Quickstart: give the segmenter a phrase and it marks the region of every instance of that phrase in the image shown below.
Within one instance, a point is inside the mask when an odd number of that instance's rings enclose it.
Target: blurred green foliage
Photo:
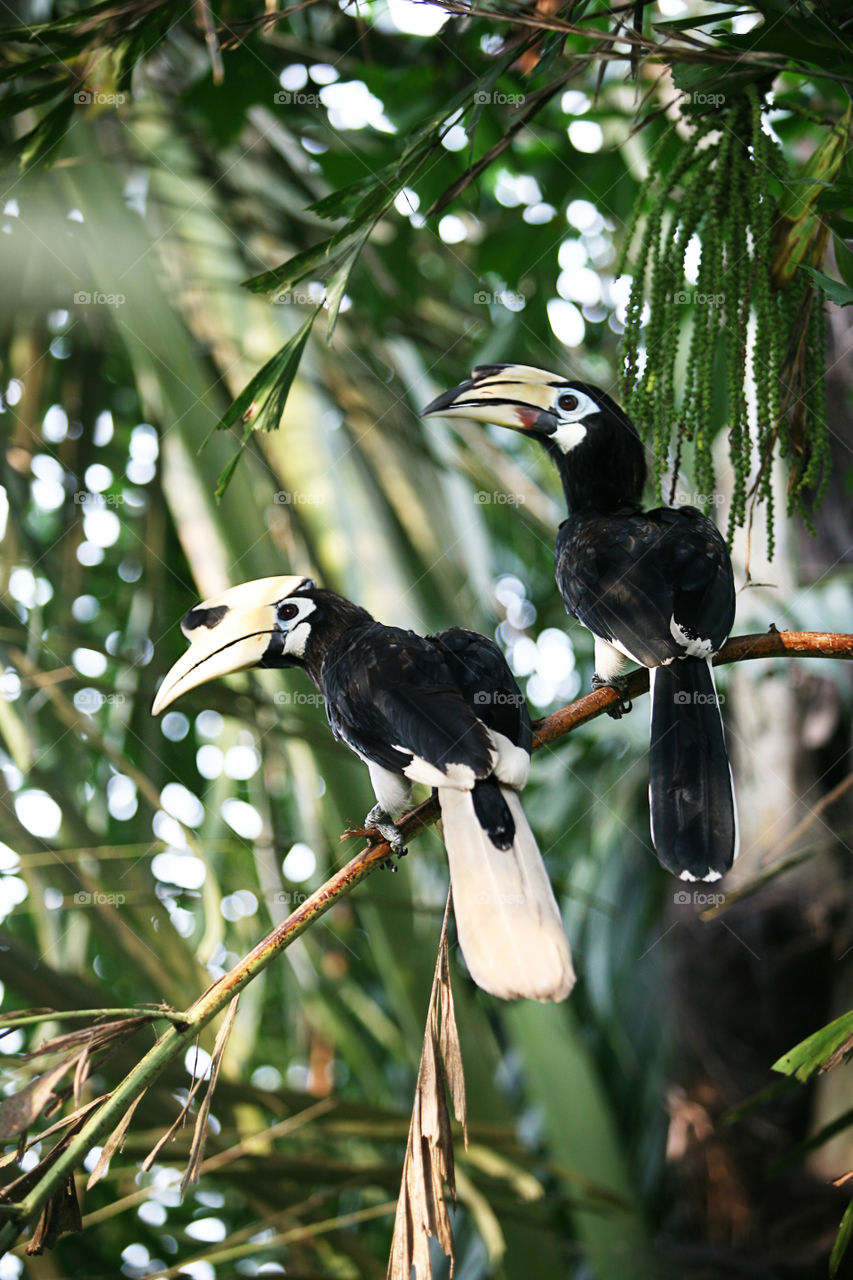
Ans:
[[[552,544],[560,507],[547,463],[519,442],[469,425],[421,427],[416,410],[476,363],[520,358],[614,385],[628,290],[612,271],[652,150],[677,113],[667,62],[702,86],[736,71],[786,94],[772,121],[787,155],[812,150],[826,119],[841,115],[850,63],[837,55],[843,36],[816,6],[801,38],[780,4],[720,12],[706,61],[691,41],[710,15],[673,22],[653,6],[640,6],[640,73],[633,83],[621,16],[587,3],[528,27],[520,10],[454,16],[430,37],[395,27],[436,14],[430,6],[308,4],[281,16],[238,2],[210,14],[225,74],[216,84],[200,6],[109,2],[89,9],[20,3],[0,69],[6,163],[0,290],[8,304],[0,329],[3,384],[2,735],[3,1009],[186,1005],[347,856],[339,837],[372,803],[364,766],[332,740],[312,690],[298,674],[264,673],[198,689],[159,723],[149,715],[157,680],[184,647],[177,622],[191,603],[230,582],[291,571],[311,573],[391,622],[425,631],[458,622],[499,634],[539,715],[588,687],[593,647],[566,619],[552,584]],[[397,874],[377,873],[244,992],[217,1088],[202,1180],[180,1203],[176,1189],[192,1132],[184,1126],[146,1174],[139,1163],[178,1114],[192,1075],[177,1063],[144,1098],[107,1176],[83,1197],[84,1233],[60,1240],[56,1264],[70,1275],[229,1275],[382,1276],[446,885],[439,838],[419,839]],[[653,1275],[649,1238],[666,1217],[662,1086],[669,1050],[659,912],[673,890],[653,863],[647,827],[644,716],[597,724],[537,756],[526,801],[565,913],[581,979],[568,1008],[505,1008],[473,988],[456,962],[456,1000],[470,1105],[471,1147],[458,1153],[457,1275],[548,1276]],[[299,335],[328,285],[339,319],[330,340],[319,311],[277,430],[242,434],[261,409],[236,398]],[[89,1096],[108,1090],[152,1042],[145,1027],[94,1071]],[[32,1070],[19,1056],[62,1023],[0,1038],[14,1091]],[[771,606],[776,621],[811,620],[817,598]],[[243,439],[242,458],[219,505],[213,495]],[[6,1258],[3,1280],[35,1265]]]

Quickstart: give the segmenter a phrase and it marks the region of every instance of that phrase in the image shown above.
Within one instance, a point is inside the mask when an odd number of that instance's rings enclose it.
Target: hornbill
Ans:
[[[502,998],[564,999],[575,981],[567,939],[545,866],[517,794],[528,778],[532,736],[526,705],[498,646],[483,636],[456,627],[428,637],[377,622],[363,608],[301,576],[283,576],[247,582],[191,609],[180,624],[190,647],[165,676],[152,707],[155,716],[186,691],[217,676],[248,668],[301,667],[322,693],[331,729],[367,764],[377,803],[366,816],[364,827],[375,827],[399,853],[404,842],[391,817],[410,805],[413,781],[437,788],[448,858],[459,942],[472,978],[485,990]]]
[[[569,514],[559,529],[555,551],[556,579],[567,610],[595,635],[595,687],[610,684],[623,696],[616,715],[627,709],[621,672],[627,658],[650,669],[651,703],[649,782],[652,840],[661,864],[683,880],[716,880],[733,864],[738,840],[736,808],[711,660],[726,638],[734,621],[735,599],[731,561],[724,540],[711,520],[693,506],[642,511],[641,500],[646,474],[644,449],[636,428],[625,412],[600,388],[529,366],[508,364],[475,367],[470,380],[440,395],[421,413],[465,417],[522,431],[540,440],[559,470]]]

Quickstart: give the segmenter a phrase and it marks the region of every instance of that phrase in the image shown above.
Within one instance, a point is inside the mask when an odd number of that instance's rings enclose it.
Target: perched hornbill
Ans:
[[[532,367],[512,364],[476,367],[470,380],[437,397],[422,413],[466,417],[522,431],[539,438],[558,468],[570,515],[560,526],[555,549],[556,579],[567,610],[595,635],[595,688],[608,683],[625,695],[620,675],[626,658],[651,669],[650,800],[652,840],[662,865],[684,880],[717,880],[731,865],[737,852],[737,821],[731,775],[710,659],[725,641],[734,620],[735,598],[731,561],[724,541],[713,522],[692,506],[643,511],[640,503],[647,473],[643,445],[629,416],[600,388]]]
[[[569,947],[546,869],[517,794],[526,782],[530,763],[531,729],[525,702],[497,645],[480,635],[456,627],[429,637],[378,623],[363,608],[301,576],[286,576],[247,582],[191,609],[181,624],[190,647],[165,676],[152,708],[155,715],[189,689],[215,677],[250,667],[302,667],[323,695],[331,729],[367,764],[377,803],[365,818],[400,852],[403,840],[390,817],[409,806],[413,781],[437,788],[450,871],[459,943],[473,979],[496,996],[562,1000],[575,982]]]

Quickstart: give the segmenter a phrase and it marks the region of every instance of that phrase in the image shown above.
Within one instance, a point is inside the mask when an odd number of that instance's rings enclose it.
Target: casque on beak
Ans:
[[[507,364],[482,366],[473,369],[471,379],[440,395],[421,412],[421,416],[465,417],[538,435],[552,435],[559,425],[554,409],[558,388],[565,383],[565,377],[527,365]]]
[[[219,676],[253,667],[262,661],[276,632],[276,607],[282,600],[303,585],[313,585],[311,579],[299,576],[266,577],[239,585],[192,608],[182,621],[181,628],[189,643],[189,648],[167,673],[154,700],[151,713],[156,715],[187,691]]]

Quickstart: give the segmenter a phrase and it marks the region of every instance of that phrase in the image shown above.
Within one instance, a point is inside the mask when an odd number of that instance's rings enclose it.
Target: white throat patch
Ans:
[[[582,421],[574,421],[561,424],[550,438],[555,442],[562,453],[566,454],[579,445],[585,438],[588,430]]]
[[[306,598],[286,599],[280,602],[280,607],[290,605],[298,607],[298,612],[293,618],[277,619],[277,625],[284,636],[284,653],[293,657],[302,658],[311,632],[311,625],[307,618],[316,610],[316,604],[313,600]]]

